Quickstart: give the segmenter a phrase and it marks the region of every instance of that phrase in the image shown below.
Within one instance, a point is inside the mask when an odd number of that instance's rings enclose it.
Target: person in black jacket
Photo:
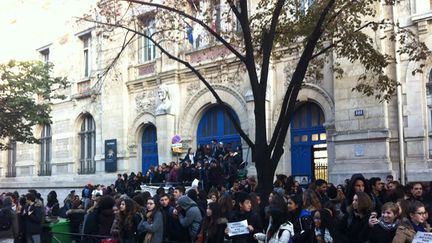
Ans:
[[[97,237],[89,236],[87,235],[93,235],[106,236],[106,238],[110,238],[110,233],[111,229],[115,216],[113,211],[113,207],[115,203],[114,199],[110,196],[101,196],[98,200],[96,205],[91,211],[90,208],[88,213],[85,217],[83,229],[83,233],[88,236],[84,236],[84,242],[91,243],[95,242],[99,243],[101,239]]]
[[[348,208],[348,212],[342,220],[341,224],[341,228],[340,232],[344,232],[347,238],[347,242],[354,243],[365,243],[368,239],[369,227],[368,222],[373,206],[372,200],[370,199],[369,195],[363,192],[356,192],[353,197],[351,206]]]
[[[303,230],[303,228],[300,216],[302,210],[301,205],[302,207],[302,201],[301,197],[297,196],[290,196],[287,201],[288,207],[288,221],[292,223],[294,227],[294,236],[292,239],[294,243],[300,242],[299,238],[300,234]]]
[[[26,238],[28,243],[41,243],[42,224],[43,216],[43,211],[42,207],[44,206],[39,203],[36,203],[36,195],[33,193],[26,193],[26,200],[27,204],[23,211],[23,217],[25,226]]]
[[[249,234],[233,236],[231,238],[233,243],[255,243],[257,242],[253,235],[256,233],[262,233],[263,229],[261,220],[258,213],[252,211],[252,207],[251,200],[248,194],[243,192],[239,192],[235,194],[236,204],[236,209],[232,211],[232,213],[229,219],[229,222],[237,222],[247,220],[248,226]],[[227,227],[224,232],[229,235],[229,229]]]
[[[392,202],[388,202],[383,205],[382,210],[382,216],[378,219],[373,213],[369,219],[369,226],[372,227],[369,233],[369,243],[390,243],[392,242],[396,232],[396,230],[399,224],[398,215],[399,217],[399,208],[396,204]]]
[[[115,188],[116,192],[120,194],[124,194],[126,190],[126,188],[125,181],[123,179],[121,174],[117,174],[117,180],[115,182]]]
[[[206,215],[203,224],[201,228],[200,237],[203,237],[203,242],[212,243],[224,243],[224,232],[227,225],[228,220],[222,215],[221,207],[217,202],[212,202],[207,206]]]
[[[60,210],[59,203],[57,197],[57,193],[54,191],[50,191],[48,195],[47,196],[47,204],[45,208],[45,216],[50,217],[58,217],[59,215]]]

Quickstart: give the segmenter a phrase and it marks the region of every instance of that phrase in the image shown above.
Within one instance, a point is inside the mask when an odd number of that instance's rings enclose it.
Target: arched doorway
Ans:
[[[149,124],[145,126],[144,127],[142,137],[141,148],[142,146],[142,171],[144,175],[150,167],[151,166],[155,166],[159,164],[158,157],[157,137],[157,133],[156,128],[153,124]]]
[[[302,104],[296,109],[291,125],[291,154],[292,176],[301,176],[302,179],[306,175],[308,180],[315,179],[323,179],[328,180],[326,131],[323,125],[325,121],[324,113],[320,107],[316,104],[311,102],[306,103]]]
[[[234,150],[237,146],[241,146],[241,138],[234,126],[232,122],[221,106],[214,106],[205,112],[199,123],[197,131],[197,145],[202,145],[211,144],[211,141],[215,139],[219,142],[223,142],[225,147],[229,143]],[[233,110],[229,110],[235,117],[238,122],[239,122],[238,116],[236,114]]]

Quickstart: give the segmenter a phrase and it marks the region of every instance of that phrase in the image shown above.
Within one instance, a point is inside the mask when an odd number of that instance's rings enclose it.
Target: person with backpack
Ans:
[[[13,243],[16,238],[17,238],[19,233],[19,229],[18,218],[16,213],[12,208],[13,203],[11,202],[13,201],[11,197],[8,196],[3,199],[3,206],[0,210],[0,242],[5,243]]]
[[[179,221],[182,226],[188,229],[189,235],[192,243],[196,242],[197,237],[200,231],[200,227],[202,222],[202,217],[201,212],[198,207],[196,203],[192,199],[187,196],[181,196],[177,202],[177,206],[173,213],[179,217]]]

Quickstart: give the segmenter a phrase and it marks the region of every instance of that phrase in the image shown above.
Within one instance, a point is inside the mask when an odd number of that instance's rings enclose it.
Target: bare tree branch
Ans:
[[[235,128],[239,133],[239,134],[252,149],[255,145],[245,132],[244,132],[239,123],[231,112],[229,106],[224,102],[222,100],[215,90],[207,80],[203,77],[201,73],[188,62],[177,57],[176,57],[170,53],[163,47],[151,37],[144,34],[138,31],[122,25],[107,23],[95,20],[83,19],[83,20],[99,24],[115,27],[122,28],[145,38],[152,42],[162,53],[168,56],[168,58],[175,60],[177,62],[182,64],[192,71],[201,81],[205,85],[215,98],[218,104],[219,104],[223,107],[225,112],[229,117],[233,124]]]
[[[154,3],[137,0],[123,0],[123,1],[135,3],[154,7],[163,9],[168,11],[173,12],[193,21],[194,22],[200,25],[205,29],[218,40],[228,49],[243,62],[245,62],[245,56],[244,56],[240,53],[229,43],[220,35],[210,27],[202,21],[178,9],[163,5],[163,4]]]
[[[278,0],[275,6],[273,13],[270,27],[268,31],[264,30],[264,32],[261,47],[263,55],[262,63],[262,67],[260,81],[261,90],[263,90],[262,99],[265,99],[267,89],[268,75],[271,53],[273,48],[275,35],[279,17],[284,4],[286,0]]]
[[[127,37],[130,31],[127,31],[124,38],[121,49],[120,50],[108,66],[103,72],[98,79],[94,86],[95,87],[97,87],[98,91],[99,91],[102,86],[101,83],[102,80],[106,75],[115,65],[119,59],[121,55],[129,44],[133,41],[135,36],[136,36],[136,33],[133,33],[132,37],[127,40]]]
[[[324,23],[327,16],[334,4],[336,0],[329,0],[325,8],[321,14],[313,31],[310,36],[298,63],[290,84],[293,87],[288,89],[283,101],[281,110],[269,147],[272,152],[273,150],[272,161],[279,161],[280,156],[283,154],[283,147],[292,116],[292,112],[287,111],[293,111],[299,91],[305,75],[316,45],[321,36],[322,36]]]

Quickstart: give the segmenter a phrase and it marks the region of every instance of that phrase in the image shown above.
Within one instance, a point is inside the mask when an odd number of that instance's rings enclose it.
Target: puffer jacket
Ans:
[[[202,218],[201,213],[197,205],[192,199],[187,196],[181,196],[178,200],[178,205],[185,211],[185,215],[183,217],[183,214],[179,214],[179,221],[182,226],[186,228],[188,228],[189,234],[191,238],[192,241],[196,241],[195,240],[200,231],[200,227],[202,222]]]
[[[411,243],[413,240],[416,234],[416,232],[410,221],[408,219],[404,219],[398,227],[396,231],[395,237],[393,239],[392,243]],[[429,224],[425,223],[424,228],[425,228],[427,232],[431,232],[431,228]]]
[[[279,226],[279,228],[273,235],[270,239],[267,239],[266,234],[258,234],[256,235],[256,239],[261,243],[263,242],[268,243],[286,243],[290,242],[291,237],[294,235],[294,227],[292,223],[288,222],[283,224]]]

